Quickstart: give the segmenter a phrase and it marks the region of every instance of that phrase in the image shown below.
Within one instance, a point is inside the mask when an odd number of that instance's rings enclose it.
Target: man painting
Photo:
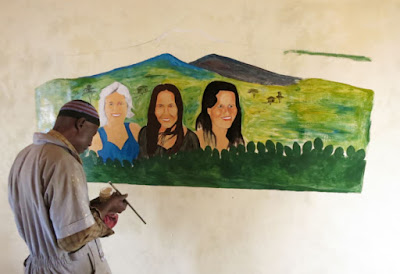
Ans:
[[[30,254],[24,263],[26,273],[111,273],[102,251],[98,238],[108,236],[114,233],[103,221],[106,215],[112,213],[119,213],[125,210],[126,206],[124,200],[128,195],[113,195],[105,202],[101,202],[97,199],[90,202],[88,196],[88,189],[86,179],[79,154],[85,151],[90,145],[99,125],[99,118],[96,109],[86,101],[74,100],[64,105],[60,110],[53,129],[46,134],[42,133],[35,133],[33,143],[21,151],[16,158],[9,175],[9,202],[13,211],[18,230],[30,250]]]

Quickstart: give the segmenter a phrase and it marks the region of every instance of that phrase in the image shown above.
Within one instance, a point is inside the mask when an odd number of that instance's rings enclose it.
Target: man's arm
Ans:
[[[97,238],[101,237],[105,237],[114,234],[114,231],[107,226],[103,221],[103,219],[107,214],[112,213],[120,213],[126,209],[126,203],[122,201],[128,196],[126,195],[112,195],[110,199],[102,203],[97,199],[92,200],[90,209],[95,221],[95,224],[85,229],[67,237],[57,240],[58,246],[62,249],[69,252],[75,251],[79,249],[87,243]]]
[[[102,237],[106,237],[114,234],[114,231],[105,225],[100,216],[98,210],[92,207],[91,211],[96,223],[88,228],[84,230],[78,232],[65,238],[59,239],[57,241],[58,246],[62,249],[69,252],[77,251],[79,249],[89,242],[97,238]]]

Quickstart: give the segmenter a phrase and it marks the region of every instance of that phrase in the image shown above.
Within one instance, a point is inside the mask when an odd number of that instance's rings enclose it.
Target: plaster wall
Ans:
[[[254,1],[245,0],[161,1],[108,1],[0,0],[0,130],[1,155],[0,162],[0,241],[3,246],[0,257],[1,273],[22,273],[22,262],[29,252],[16,229],[7,200],[7,184],[8,172],[18,151],[30,144],[36,128],[34,88],[53,78],[72,78],[100,73],[119,67],[136,63],[163,53],[170,53],[187,63],[210,53],[226,56],[279,73],[306,78],[321,78],[375,90],[371,132],[363,190],[361,194],[303,192],[119,185],[120,191],[129,193],[129,199],[149,224],[144,226],[129,209],[121,216],[114,236],[103,240],[103,247],[114,273],[216,273],[221,274],[246,273],[307,274],[400,273],[398,260],[400,241],[399,161],[400,113],[398,109],[400,83],[397,79],[400,69],[400,33],[396,26],[400,25],[400,2],[391,0],[349,1],[308,0]],[[347,59],[282,53],[290,49],[298,49],[369,56],[373,62],[358,62]],[[92,183],[88,187],[92,198],[104,184]]]

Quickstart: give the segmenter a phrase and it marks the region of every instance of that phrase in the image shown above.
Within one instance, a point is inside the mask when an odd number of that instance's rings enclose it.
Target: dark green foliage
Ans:
[[[110,167],[115,165],[114,164],[114,163],[109,157],[106,161],[106,166]]]
[[[320,152],[320,150],[321,152],[323,147],[323,143],[322,139],[318,138],[317,137],[314,141],[314,149]]]
[[[328,147],[327,145],[323,151],[323,156],[326,158],[332,155],[333,150],[333,146],[332,145],[328,145]]]
[[[238,152],[236,147],[231,147],[229,150],[229,154],[230,154],[232,159],[236,157],[238,153]]]
[[[285,146],[284,148],[285,154],[287,157],[291,157],[295,154],[293,154],[293,151],[289,146]]]
[[[353,157],[355,154],[355,148],[353,146],[349,146],[346,151],[347,156],[349,157]]]
[[[127,160],[123,160],[122,166],[125,167],[132,167],[132,163],[131,162]]]
[[[121,168],[122,166],[122,162],[121,164],[120,160],[114,160],[113,165],[117,168]]]
[[[304,143],[303,146],[303,154],[307,154],[311,152],[312,148],[312,142],[310,141],[308,141]]]
[[[272,155],[276,153],[275,146],[275,145],[271,140],[267,140],[266,145],[266,147],[268,154]]]
[[[357,151],[355,155],[355,159],[360,160],[364,160],[366,155],[365,152],[365,150],[363,149],[361,149]]]
[[[342,147],[338,147],[338,149],[337,147],[334,153],[334,156],[338,159],[343,158],[344,156],[344,151]]]
[[[103,160],[99,157],[98,156],[96,163],[96,165],[101,166],[99,165],[104,165],[104,164]]]
[[[301,153],[301,149],[299,144],[296,142],[294,142],[293,147],[293,156],[295,157],[299,157]]]
[[[237,148],[238,152],[238,155],[241,156],[245,154],[246,152],[245,146],[241,144],[240,145],[239,144]]]
[[[255,146],[254,141],[253,143],[252,141],[248,143],[247,146],[247,152],[250,153],[255,153]]]
[[[90,150],[87,156],[88,157],[80,157],[85,160],[84,164],[88,166],[93,166],[98,164],[98,159],[100,158],[98,158],[96,153],[95,152]],[[101,162],[102,164],[102,161]]]
[[[265,146],[262,142],[258,142],[257,145],[257,150],[259,154],[264,154],[265,152]]]
[[[276,145],[276,155],[279,156],[283,156],[284,147],[283,146],[279,141]]]
[[[213,160],[218,160],[220,157],[219,151],[216,149],[215,148],[212,152],[212,156]]]
[[[205,155],[211,156],[212,152],[212,150],[210,146],[207,146],[204,151],[205,153]]]
[[[225,149],[221,151],[221,159],[229,160],[230,158],[228,150]]]
[[[147,185],[188,186],[205,187],[240,188],[261,189],[272,189],[306,191],[349,192],[361,192],[363,178],[365,167],[365,151],[361,149],[357,151],[351,146],[347,148],[345,157],[343,148],[339,147],[335,148],[331,145],[324,147],[321,139],[317,138],[314,142],[314,150],[310,140],[301,146],[295,141],[292,147],[284,146],[280,143],[275,144],[270,139],[266,143],[267,153],[263,143],[257,143],[257,154],[255,150],[256,146],[253,141],[247,144],[247,151],[244,145],[220,151],[208,147],[204,150],[198,150],[190,152],[183,152],[170,156],[158,156],[148,159],[136,160],[133,164],[127,161],[122,162],[107,160],[105,165],[93,151],[82,157],[88,181],[105,182],[110,180],[116,183],[125,183]]]

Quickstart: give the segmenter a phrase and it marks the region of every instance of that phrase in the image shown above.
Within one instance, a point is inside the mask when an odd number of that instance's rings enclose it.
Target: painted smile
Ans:
[[[171,121],[170,120],[169,118],[163,118],[162,121],[167,122]]]
[[[110,114],[114,117],[120,117],[122,115],[120,114],[114,113],[116,114]]]
[[[220,117],[225,121],[231,121],[232,119],[232,117],[230,116],[226,116],[224,117]]]

